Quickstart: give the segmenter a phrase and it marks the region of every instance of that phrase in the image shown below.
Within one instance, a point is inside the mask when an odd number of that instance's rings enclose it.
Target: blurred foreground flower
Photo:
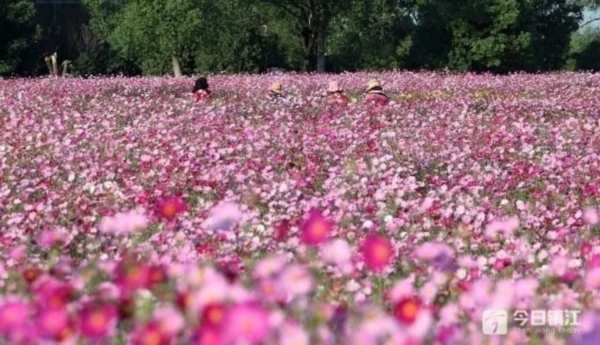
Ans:
[[[393,248],[389,240],[382,236],[375,234],[368,234],[362,244],[361,249],[366,266],[371,270],[377,272],[385,268],[391,261],[394,255]]]
[[[31,312],[29,305],[19,299],[6,298],[3,302],[0,302],[0,335],[9,336],[13,333],[20,330],[30,318]]]
[[[510,218],[505,220],[497,220],[493,221],[487,225],[485,232],[486,237],[490,238],[494,238],[500,232],[504,237],[510,237],[519,227],[519,219],[516,215]]]
[[[100,231],[103,233],[123,236],[146,228],[148,224],[148,220],[145,215],[138,211],[129,211],[131,212],[118,213],[111,217],[107,217],[103,218],[100,224]]]
[[[333,223],[329,220],[322,216],[322,214],[318,211],[314,210],[311,211],[307,220],[303,224],[301,228],[301,238],[302,242],[308,246],[316,246],[326,241],[332,231]]]
[[[405,324],[412,324],[416,319],[419,312],[421,308],[421,301],[414,297],[408,297],[402,299],[395,304],[393,313],[396,318],[400,323]]]
[[[79,330],[83,337],[90,339],[99,340],[112,336],[117,324],[117,317],[118,315],[116,307],[112,305],[88,304],[83,307],[78,316]]]
[[[207,229],[214,231],[221,230],[229,231],[236,225],[238,224],[242,217],[242,213],[238,205],[230,202],[226,202],[218,205],[214,207],[210,210],[208,218],[203,222],[203,226]]]
[[[345,240],[340,239],[336,239],[330,241],[324,245],[321,249],[321,256],[324,262],[336,265],[339,267],[342,267],[350,262],[351,256],[351,249],[349,245]]]
[[[600,217],[597,210],[594,208],[588,208],[584,210],[583,217],[584,221],[589,225],[593,226],[599,223],[600,221]]]
[[[269,331],[268,317],[268,313],[263,307],[256,303],[243,303],[231,307],[227,313],[224,323],[224,334],[226,343],[235,343],[242,342],[248,344],[259,344],[264,341]]]

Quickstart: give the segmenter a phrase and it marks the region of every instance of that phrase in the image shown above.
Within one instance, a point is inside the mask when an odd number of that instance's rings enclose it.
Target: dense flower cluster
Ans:
[[[598,199],[600,195],[600,121],[597,116],[599,79],[593,74],[568,74],[492,76],[395,73],[377,74],[392,101],[383,108],[361,103],[362,84],[373,75],[348,73],[337,77],[352,100],[347,106],[329,106],[324,95],[329,77],[312,75],[250,76],[221,76],[210,79],[215,97],[205,103],[196,103],[189,94],[193,79],[151,78],[0,80],[0,339],[11,344],[100,342],[140,344],[321,344],[521,343],[526,342],[594,344],[600,342],[600,261]],[[568,310],[581,312],[571,332],[527,332],[511,323],[505,336],[483,335],[482,318],[485,310],[506,310],[510,316],[517,310]],[[264,92],[274,80],[284,83],[286,95],[275,103]]]

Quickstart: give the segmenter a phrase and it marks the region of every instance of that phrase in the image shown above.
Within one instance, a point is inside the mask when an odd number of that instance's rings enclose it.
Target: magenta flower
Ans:
[[[361,250],[365,264],[371,270],[375,272],[379,272],[389,265],[394,256],[394,250],[390,241],[385,237],[375,234],[369,234],[362,243]]]
[[[117,308],[114,306],[109,304],[105,305],[91,303],[84,306],[78,316],[78,327],[79,331],[83,337],[96,340],[105,339],[113,334],[118,320],[117,316],[118,316]]]
[[[166,345],[171,343],[172,337],[168,334],[164,332],[161,328],[159,323],[152,321],[148,323],[138,326],[130,335],[129,344],[134,345]]]
[[[157,202],[155,209],[156,213],[158,217],[163,218],[167,220],[171,220],[175,218],[179,214],[187,211],[187,206],[185,202],[181,197],[175,196],[171,196],[163,198]]]
[[[128,259],[125,259],[117,265],[115,273],[115,283],[125,294],[130,293],[136,290],[148,287],[150,283],[150,267],[143,263]]]
[[[232,306],[228,311],[223,324],[225,339],[229,342],[235,341],[236,342],[241,341],[250,344],[259,344],[264,341],[269,331],[268,317],[268,313],[261,305],[254,303],[245,303]]]
[[[5,335],[5,336],[17,331],[25,325],[31,316],[31,310],[28,304],[18,299],[7,298],[2,302],[0,302],[0,335]]]
[[[301,229],[301,241],[308,246],[316,246],[322,243],[327,240],[331,232],[333,227],[333,223],[329,220],[322,216],[322,214],[318,211],[314,210],[309,213],[308,219],[302,224]]]
[[[54,308],[52,309],[43,309],[39,311],[36,320],[36,324],[41,336],[48,339],[59,341],[65,340],[73,335],[74,331],[70,317],[65,308]]]

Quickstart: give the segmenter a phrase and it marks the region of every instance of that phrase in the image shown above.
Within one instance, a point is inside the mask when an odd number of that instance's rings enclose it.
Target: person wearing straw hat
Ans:
[[[278,99],[282,97],[282,86],[281,82],[275,82],[270,85],[268,97],[273,100],[274,100]]]
[[[208,100],[212,98],[212,93],[209,87],[206,77],[201,77],[196,80],[193,90],[192,90],[194,98],[197,102],[203,102]]]
[[[384,93],[380,83],[377,79],[370,79],[367,84],[365,99],[365,103],[383,106],[387,105],[389,102],[389,97]]]
[[[328,96],[327,103],[330,105],[347,105],[349,101],[348,97],[344,94],[344,90],[342,89],[337,81],[330,81],[328,88]]]

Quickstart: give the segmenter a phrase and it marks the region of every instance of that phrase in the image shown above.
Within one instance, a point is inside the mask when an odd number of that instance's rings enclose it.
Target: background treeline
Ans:
[[[446,69],[460,71],[487,71],[501,73],[516,71],[534,72],[564,69],[600,70],[600,31],[591,24],[582,30],[584,9],[597,8],[599,0],[241,0],[0,0],[0,76],[49,74],[44,58],[56,51],[59,61],[70,60],[71,74],[80,75],[107,74],[179,74],[221,72],[263,72],[273,68],[302,71],[340,71],[405,69]]]

